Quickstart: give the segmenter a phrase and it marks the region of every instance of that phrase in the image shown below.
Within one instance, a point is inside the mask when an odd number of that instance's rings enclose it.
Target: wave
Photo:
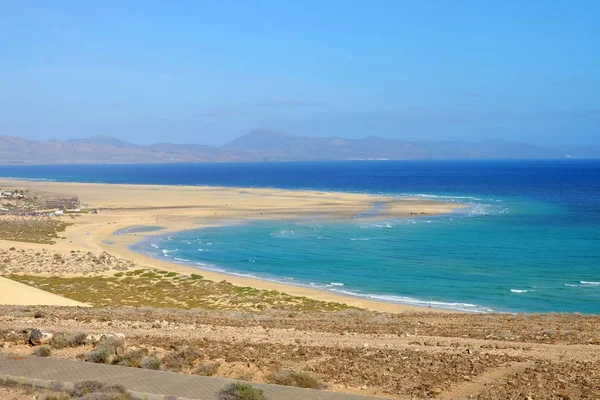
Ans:
[[[479,306],[475,304],[454,302],[428,301],[418,299],[406,296],[367,294],[357,293],[345,290],[337,289],[329,289],[330,291],[345,295],[364,298],[373,300],[425,307],[429,307],[474,313],[488,313],[496,311],[486,307]]]
[[[391,228],[394,226],[388,222],[385,222],[385,224],[370,224],[371,227],[382,228]]]
[[[159,246],[153,243],[150,243],[150,246],[156,249],[159,249]]]
[[[369,238],[352,238],[349,240],[354,241],[368,241],[371,239]]]
[[[190,260],[179,258],[172,258],[175,260],[185,262],[190,262]]]
[[[600,282],[590,281],[580,281],[581,286],[582,285],[589,286],[600,286]]]
[[[32,182],[57,182],[57,180],[56,179],[46,178],[36,178],[18,177],[2,177],[2,179],[9,180],[29,181]]]
[[[511,292],[516,293],[525,293],[529,292],[529,290],[519,289],[510,289]]]
[[[336,282],[332,282],[331,281],[330,286],[344,286],[344,284],[342,283]]]
[[[162,251],[163,255],[167,256],[170,252],[171,253],[179,251],[179,249],[170,250],[164,249],[162,249]]]
[[[468,200],[481,201],[484,199],[472,196],[462,196],[444,195],[440,195],[426,194],[420,193],[418,194],[403,194],[403,196],[419,197],[420,198],[443,199],[451,201],[454,200]]]

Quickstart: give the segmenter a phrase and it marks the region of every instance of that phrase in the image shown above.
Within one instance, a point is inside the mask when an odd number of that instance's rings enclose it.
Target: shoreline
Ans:
[[[155,259],[133,251],[130,246],[147,237],[185,230],[221,226],[228,223],[259,220],[284,220],[320,217],[328,219],[350,219],[372,209],[377,202],[385,202],[383,217],[414,217],[421,214],[434,215],[446,214],[465,206],[465,204],[408,198],[401,198],[352,193],[273,189],[155,185],[128,185],[114,184],[10,180],[0,179],[0,186],[21,187],[37,191],[79,196],[82,203],[101,210],[99,214],[81,214],[65,221],[72,223],[66,230],[64,238],[53,245],[0,241],[5,245],[29,249],[54,249],[68,252],[74,250],[106,252],[123,259],[132,260],[139,268],[146,267],[188,274],[200,272],[205,278],[214,281],[227,281],[237,286],[247,286],[259,289],[276,291],[317,300],[344,303],[348,305],[383,312],[460,312],[446,309],[378,301],[311,288],[195,268]],[[113,235],[117,231],[135,226],[163,226],[161,231]]]
[[[120,235],[116,242],[111,240],[110,244],[103,242],[104,250],[116,256],[132,260],[141,268],[146,267],[189,275],[194,274],[202,275],[206,279],[217,282],[226,281],[236,286],[249,287],[261,290],[273,290],[294,296],[305,297],[321,301],[343,303],[355,307],[368,309],[373,311],[394,313],[419,312],[460,313],[464,311],[391,302],[380,300],[373,300],[356,296],[335,293],[324,289],[313,288],[297,284],[281,282],[257,277],[244,276],[240,274],[230,273],[226,271],[217,271],[164,260],[149,256],[136,251],[132,247],[152,237],[166,235],[185,231],[224,226],[224,225],[215,224],[181,230],[175,229],[165,229],[145,234],[126,234]],[[114,238],[111,234],[104,239]]]
[[[272,278],[257,276],[242,272],[230,271],[213,264],[216,268],[209,268],[191,261],[164,258],[147,254],[143,251],[135,248],[155,237],[165,237],[169,235],[198,230],[239,225],[235,223],[228,224],[214,225],[182,230],[166,231],[162,229],[153,229],[147,232],[138,232],[122,233],[118,235],[138,235],[137,240],[133,240],[126,247],[129,252],[162,263],[178,267],[177,272],[193,273],[200,274],[206,277],[210,276],[220,277],[236,285],[249,286],[260,289],[281,291],[293,295],[309,297],[317,300],[343,302],[350,305],[349,299],[354,299],[361,302],[378,303],[377,305],[372,304],[373,307],[384,307],[379,304],[413,308],[417,311],[424,311],[477,314],[499,312],[490,310],[484,312],[477,309],[470,310],[452,307],[452,303],[445,303],[439,300],[439,304],[448,304],[448,306],[439,306],[428,304],[436,302],[409,297],[416,302],[421,302],[425,304],[413,304],[406,302],[372,298],[371,296],[377,296],[377,294],[347,292],[343,293],[324,287],[314,286],[304,283],[298,283],[281,280],[276,276]],[[292,288],[298,288],[303,291],[296,293]],[[331,300],[330,296],[334,296],[339,300]],[[104,244],[109,245],[113,244],[105,240]],[[456,303],[466,307],[468,304]],[[129,228],[135,228],[142,227],[138,225]],[[369,308],[373,310],[380,311],[375,308]],[[311,293],[306,295],[305,290]],[[123,228],[118,231],[128,230]],[[263,287],[263,283],[268,284]],[[476,305],[472,307],[481,307]]]

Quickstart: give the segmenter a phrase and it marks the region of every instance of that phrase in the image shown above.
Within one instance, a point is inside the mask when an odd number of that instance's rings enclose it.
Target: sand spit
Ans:
[[[425,200],[375,196],[360,194],[264,189],[145,185],[127,185],[39,182],[0,180],[0,186],[24,189],[34,193],[49,194],[53,196],[77,196],[84,212],[61,217],[69,224],[53,245],[0,241],[0,248],[40,252],[50,249],[64,255],[73,252],[86,253],[91,252],[95,258],[104,252],[139,268],[161,269],[189,275],[198,273],[198,269],[155,260],[131,251],[128,246],[148,236],[181,230],[215,226],[244,220],[322,218],[348,219],[372,209],[374,203],[386,203],[379,217],[409,217],[447,213],[461,206],[460,204]],[[304,296],[323,301],[342,302],[352,306],[390,312],[428,309],[418,307],[365,300],[318,290],[242,277],[237,277],[210,271],[201,271],[202,275],[207,279],[218,281],[226,280],[237,286],[250,286],[258,289],[282,291],[294,296]],[[62,271],[63,266],[44,263],[45,267],[38,267],[44,274],[84,274],[90,271],[87,267],[79,270]],[[143,233],[134,233],[115,236],[115,232],[133,226],[161,226],[161,230]],[[20,273],[35,273],[35,267],[31,269]]]

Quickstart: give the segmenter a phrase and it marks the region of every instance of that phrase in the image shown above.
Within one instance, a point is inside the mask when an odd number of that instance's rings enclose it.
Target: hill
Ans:
[[[371,160],[375,159],[408,160],[498,159],[533,159],[588,158],[600,157],[600,146],[574,147],[560,149],[548,148],[527,143],[495,139],[477,142],[457,141],[409,141],[388,139],[371,136],[359,139],[349,139],[337,136],[320,138],[294,135],[287,133],[262,130],[255,130],[220,147],[215,147],[199,144],[158,143],[149,145],[137,145],[108,136],[95,136],[83,139],[55,140],[29,140],[16,137],[0,135],[0,164],[30,164],[129,163],[222,162],[289,161],[335,160]]]

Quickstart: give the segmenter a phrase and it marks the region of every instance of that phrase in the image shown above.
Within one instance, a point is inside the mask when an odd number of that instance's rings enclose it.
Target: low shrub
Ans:
[[[86,362],[99,363],[108,363],[111,356],[115,354],[114,349],[103,347],[99,347],[84,354],[84,359]]]
[[[232,383],[224,388],[218,392],[218,400],[267,400],[267,398],[262,390],[255,388],[248,384],[244,383]]]
[[[184,347],[180,349],[169,353],[162,359],[163,366],[170,370],[177,371],[181,371],[184,369],[188,369],[193,368],[196,360],[201,359],[203,355],[198,349],[190,347]]]
[[[140,363],[140,368],[154,370],[159,370],[161,366],[161,360],[155,356],[154,355],[150,355],[143,358]]]
[[[97,345],[97,347],[111,348],[116,350],[117,348],[121,346],[122,348],[125,344],[125,342],[124,338],[120,337],[110,336],[104,335],[100,340]]]
[[[50,342],[51,347],[55,349],[61,349],[65,348],[70,347],[70,345],[67,337],[66,334],[62,333],[55,333]]]
[[[51,348],[48,346],[39,346],[41,347],[36,347],[33,352],[34,355],[38,357],[49,357],[51,354]]]
[[[86,340],[87,334],[82,332],[78,332],[73,334],[68,337],[68,340],[70,347],[77,347],[82,346],[86,344]]]
[[[69,390],[69,395],[73,397],[79,397],[84,396],[88,394],[100,391],[104,386],[104,384],[98,381],[85,380],[87,381],[80,381],[75,383],[73,389]]]
[[[84,333],[67,334],[63,333],[57,333],[51,338],[50,344],[53,348],[57,349],[61,349],[71,347],[76,347],[81,346],[86,344],[86,334]]]
[[[131,367],[136,367],[134,368],[140,367],[143,358],[148,354],[148,350],[144,348],[140,348],[142,349],[132,350],[127,352],[120,356],[117,356],[112,362],[112,364]]]
[[[207,362],[200,364],[196,370],[193,373],[202,376],[213,376],[217,371],[220,365],[220,363],[216,362]]]
[[[111,385],[96,381],[80,381],[75,383],[73,388],[68,394],[73,398],[81,400],[130,400],[132,397],[123,386],[111,384]]]
[[[299,372],[287,370],[281,370],[273,374],[268,377],[268,380],[272,383],[280,385],[316,389],[323,389],[327,386],[315,378],[311,375],[305,372]]]

